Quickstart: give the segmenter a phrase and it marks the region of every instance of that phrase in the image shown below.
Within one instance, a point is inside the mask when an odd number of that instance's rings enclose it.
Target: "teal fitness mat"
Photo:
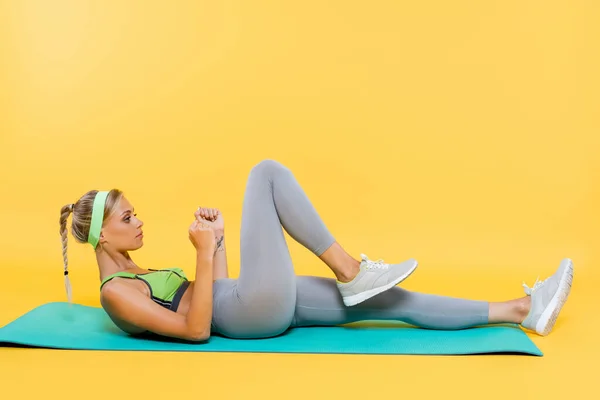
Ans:
[[[215,335],[206,343],[191,343],[160,338],[134,338],[120,331],[101,308],[54,301],[37,307],[0,329],[0,346],[26,346],[62,349],[87,350],[222,352],[373,354],[463,355],[468,354],[506,353],[542,356],[543,354],[517,325],[497,325],[450,331],[418,329],[402,323],[372,321],[336,327],[312,327],[292,329],[277,337],[264,339],[230,339]]]

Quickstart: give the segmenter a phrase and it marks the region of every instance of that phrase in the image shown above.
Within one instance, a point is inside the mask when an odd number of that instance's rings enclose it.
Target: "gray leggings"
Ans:
[[[412,292],[396,287],[389,290],[353,307],[346,307],[343,303],[334,279],[310,276],[296,276],[282,228],[294,239],[318,256],[331,246],[335,241],[290,170],[276,161],[266,160],[254,166],[249,175],[244,199],[241,229],[241,266],[239,279],[220,279],[214,282],[212,332],[235,338],[258,338],[275,336],[292,327],[319,326],[330,326],[365,320],[400,320],[417,326],[434,329],[458,329],[488,323],[488,303]]]

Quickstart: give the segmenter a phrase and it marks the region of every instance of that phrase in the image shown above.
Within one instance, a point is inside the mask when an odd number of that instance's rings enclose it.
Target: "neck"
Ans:
[[[115,252],[105,249],[98,249],[96,252],[96,258],[100,273],[100,280],[102,280],[106,277],[115,273],[132,269],[137,269],[139,268],[133,261],[127,252]]]

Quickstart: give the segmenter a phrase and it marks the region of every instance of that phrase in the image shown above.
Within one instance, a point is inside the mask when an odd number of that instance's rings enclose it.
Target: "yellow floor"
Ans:
[[[1,394],[26,394],[32,398],[39,398],[49,393],[61,394],[61,398],[99,398],[109,392],[117,398],[152,396],[158,398],[181,395],[226,398],[342,398],[368,398],[375,395],[478,398],[482,397],[503,399],[510,395],[528,398],[592,398],[600,353],[596,335],[599,325],[596,317],[598,302],[593,283],[580,274],[575,277],[572,294],[552,334],[543,338],[530,333],[531,338],[545,353],[544,357],[505,355],[461,356],[396,356],[176,353],[101,352],[0,348]],[[422,265],[404,286],[410,289],[475,298],[498,299],[520,295],[520,275],[516,270],[490,272],[464,271],[454,276],[450,269],[431,269]],[[0,310],[0,326],[31,308],[46,301],[62,300],[60,271],[26,269],[5,273],[0,283],[3,306]],[[92,272],[75,279],[79,299],[85,304],[98,305],[94,290],[96,283]],[[29,277],[31,282],[18,281],[23,276]],[[542,266],[542,275],[552,269]]]
[[[576,270],[573,292],[553,335],[532,338],[546,355],[542,358],[518,356],[461,357],[82,352],[0,348],[0,399],[35,398],[182,398],[322,398],[437,398],[597,398],[598,324],[600,244],[600,134],[600,9],[599,2],[475,1],[468,0],[394,1],[191,1],[183,2],[56,0],[0,1],[0,326],[42,303],[64,300],[61,247],[58,231],[59,210],[90,190],[122,189],[144,222],[144,247],[131,255],[142,268],[182,267],[193,277],[193,249],[187,235],[196,206],[218,207],[223,211],[232,277],[239,273],[239,230],[244,183],[250,168],[263,158],[274,158],[291,168],[333,234],[351,254],[394,261],[415,256],[421,265],[404,285],[407,289],[493,301],[523,296],[522,283],[549,276],[564,256],[574,259]],[[70,234],[68,256],[76,303],[98,305],[98,277],[91,247],[76,244]],[[290,244],[298,274],[332,275],[305,250]]]

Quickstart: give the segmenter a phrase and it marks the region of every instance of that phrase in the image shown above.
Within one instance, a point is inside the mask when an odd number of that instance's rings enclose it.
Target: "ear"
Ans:
[[[102,244],[106,243],[106,239],[103,233],[103,232],[102,228],[100,234],[99,239],[99,243],[103,243]]]

